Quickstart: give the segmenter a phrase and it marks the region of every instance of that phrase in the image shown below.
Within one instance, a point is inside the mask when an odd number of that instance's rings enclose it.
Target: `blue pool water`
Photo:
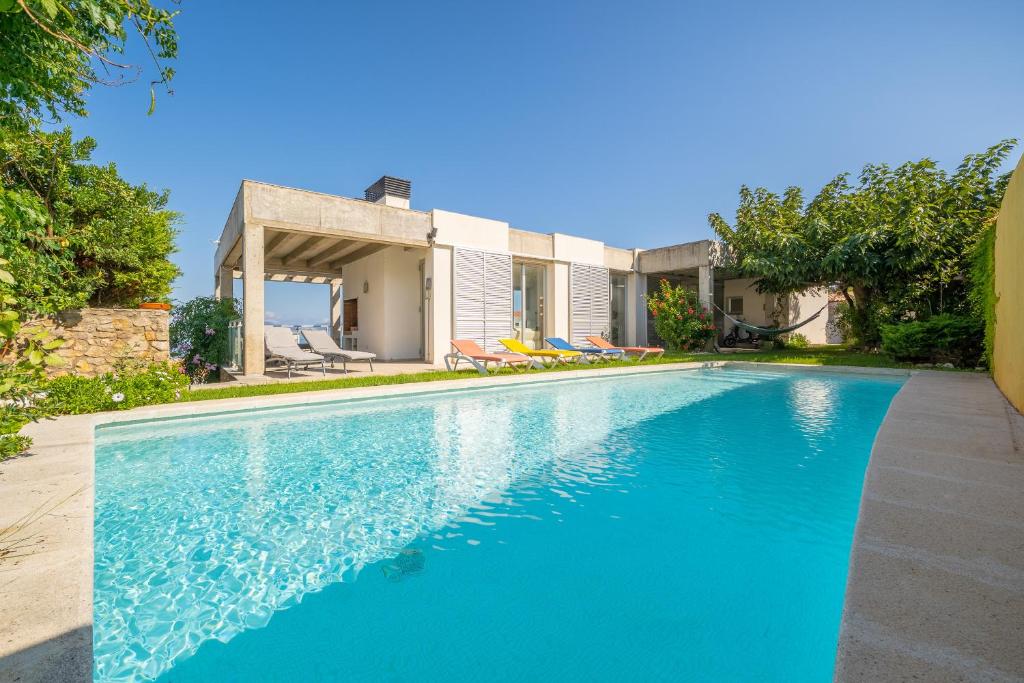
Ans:
[[[818,374],[708,370],[554,382],[526,387],[457,392],[100,428],[97,432],[94,619],[95,681],[518,681],[563,680],[830,681],[854,521],[871,442],[900,380]]]

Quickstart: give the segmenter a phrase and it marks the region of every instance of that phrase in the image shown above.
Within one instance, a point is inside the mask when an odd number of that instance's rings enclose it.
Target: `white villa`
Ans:
[[[512,227],[506,222],[440,210],[422,211],[410,209],[410,181],[385,176],[368,188],[361,200],[245,180],[241,185],[220,238],[214,263],[216,297],[238,296],[234,279],[241,278],[243,345],[241,370],[246,375],[264,374],[264,280],[302,282],[327,286],[331,333],[345,348],[372,351],[382,360],[417,360],[439,366],[453,338],[472,338],[489,351],[499,349],[498,338],[515,337],[534,348],[543,348],[543,337],[559,336],[581,344],[587,335],[603,335],[620,346],[658,343],[643,297],[664,278],[693,287],[710,310],[711,301],[734,316],[756,325],[766,325],[778,306],[780,325],[790,324],[826,305],[828,292],[815,290],[777,300],[774,295],[758,294],[749,279],[736,279],[723,267],[720,243],[708,240],[644,250],[611,247],[598,240],[558,233],[539,233]],[[828,316],[823,315],[800,330],[811,343],[827,343]],[[723,335],[723,323],[716,311],[716,324]]]

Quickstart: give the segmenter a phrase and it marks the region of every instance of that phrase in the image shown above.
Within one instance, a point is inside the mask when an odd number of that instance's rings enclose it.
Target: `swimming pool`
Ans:
[[[902,379],[805,373],[702,370],[551,382],[510,388],[450,392],[97,428],[94,608],[94,679],[100,681],[476,680],[830,680],[850,545],[870,443]]]

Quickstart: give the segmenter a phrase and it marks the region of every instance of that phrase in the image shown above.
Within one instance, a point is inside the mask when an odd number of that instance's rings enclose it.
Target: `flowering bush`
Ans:
[[[208,377],[228,361],[228,323],[239,318],[241,314],[236,300],[230,299],[218,300],[212,297],[198,297],[175,307],[170,326],[172,353],[183,361],[186,372],[194,383],[205,383]]]
[[[124,410],[145,405],[170,403],[180,399],[191,381],[179,363],[165,363],[155,363],[147,366],[136,363],[124,363],[114,372],[91,378],[69,375],[52,379],[44,386],[46,407],[54,414],[80,414],[116,410]]]
[[[659,291],[647,295],[646,299],[648,308],[655,319],[655,330],[670,350],[700,351],[704,349],[708,341],[714,337],[716,329],[714,325],[712,315],[699,303],[697,293],[681,285],[672,287],[666,279],[661,279]]]

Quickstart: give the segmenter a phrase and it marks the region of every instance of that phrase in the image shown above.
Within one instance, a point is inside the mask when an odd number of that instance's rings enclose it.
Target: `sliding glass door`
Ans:
[[[521,262],[513,262],[513,325],[516,338],[531,348],[539,349],[543,347],[543,330],[545,275],[546,270],[544,265]]]

